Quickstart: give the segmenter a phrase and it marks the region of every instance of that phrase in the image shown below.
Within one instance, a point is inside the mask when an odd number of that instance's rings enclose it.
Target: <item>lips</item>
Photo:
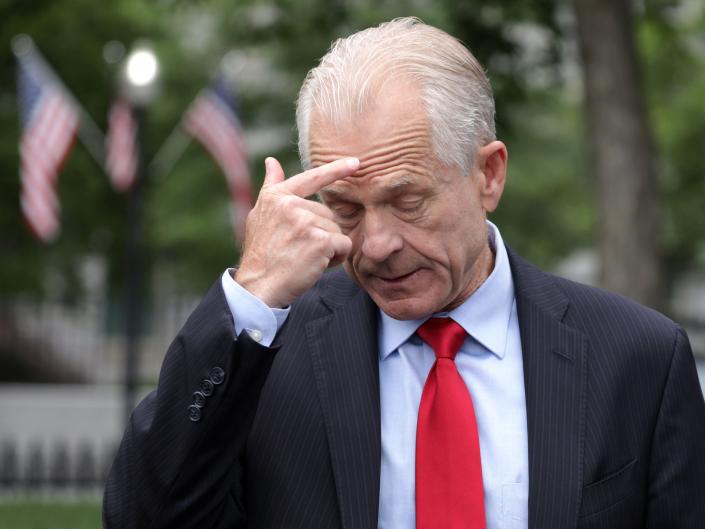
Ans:
[[[416,269],[406,274],[391,277],[375,276],[380,280],[386,283],[391,284],[397,284],[402,282],[412,277],[419,269]]]

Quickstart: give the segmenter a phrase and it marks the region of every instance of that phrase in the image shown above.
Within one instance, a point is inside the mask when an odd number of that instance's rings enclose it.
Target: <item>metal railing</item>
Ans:
[[[63,493],[70,491],[94,494],[100,493],[115,455],[116,445],[98,447],[86,439],[74,444],[67,440],[48,443],[43,439],[34,440],[27,446],[19,446],[14,440],[6,439],[0,442],[0,494],[4,496],[32,493],[59,491]]]

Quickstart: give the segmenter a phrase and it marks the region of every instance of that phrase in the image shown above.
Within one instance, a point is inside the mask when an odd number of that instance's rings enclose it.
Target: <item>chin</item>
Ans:
[[[384,313],[393,318],[399,320],[411,320],[424,318],[437,311],[432,304],[430,304],[428,299],[411,298],[394,300],[390,300],[379,297],[373,293],[370,293],[373,300],[376,304]]]
[[[379,309],[392,318],[399,320],[411,320],[424,318],[440,310],[444,305],[444,288],[439,286],[435,276],[422,273],[410,280],[410,284],[404,285],[399,285],[395,288],[384,286],[366,276],[362,278],[357,274],[348,261],[343,265],[350,278],[367,292]]]

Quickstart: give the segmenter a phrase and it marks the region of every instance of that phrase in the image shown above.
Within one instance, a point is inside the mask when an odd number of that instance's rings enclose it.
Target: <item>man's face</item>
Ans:
[[[357,156],[361,161],[360,169],[356,173],[321,190],[321,199],[333,211],[337,224],[352,241],[352,250],[344,264],[347,273],[367,291],[382,311],[397,319],[417,319],[441,310],[449,310],[459,305],[484,281],[492,267],[493,256],[488,244],[485,211],[494,209],[502,189],[488,194],[486,176],[483,171],[484,155],[481,148],[473,174],[466,175],[439,162],[433,151],[429,124],[416,87],[412,84],[396,82],[387,84],[372,107],[359,120],[347,126],[334,127],[320,121],[314,111],[311,124],[310,147],[312,165],[318,166],[343,156]],[[499,141],[500,147],[506,162],[506,151]]]

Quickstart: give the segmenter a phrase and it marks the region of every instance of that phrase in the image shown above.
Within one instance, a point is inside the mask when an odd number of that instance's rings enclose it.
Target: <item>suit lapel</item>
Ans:
[[[377,330],[378,324],[376,307],[365,292],[359,289],[349,301],[335,308],[332,313],[309,323],[306,328],[321,405],[325,419],[331,457],[342,521],[343,529],[375,529],[377,524],[379,496],[380,460],[381,449]]]
[[[510,250],[509,254],[514,278],[523,357],[527,413],[529,465],[529,529],[572,529],[576,527],[582,489],[585,430],[587,362],[587,336],[561,322],[569,304],[567,297],[559,290],[550,276],[529,265]]]
[[[587,336],[562,322],[570,301],[555,284],[551,276],[529,265],[508,248],[515,287],[523,357],[527,413],[529,461],[529,529],[574,529],[577,525],[578,510],[582,492],[587,380]],[[343,529],[374,529],[378,524],[380,457],[380,433],[377,308],[364,291],[358,289],[351,298],[333,304],[332,312],[307,324],[306,329],[322,409],[326,424],[331,460],[337,491]]]

